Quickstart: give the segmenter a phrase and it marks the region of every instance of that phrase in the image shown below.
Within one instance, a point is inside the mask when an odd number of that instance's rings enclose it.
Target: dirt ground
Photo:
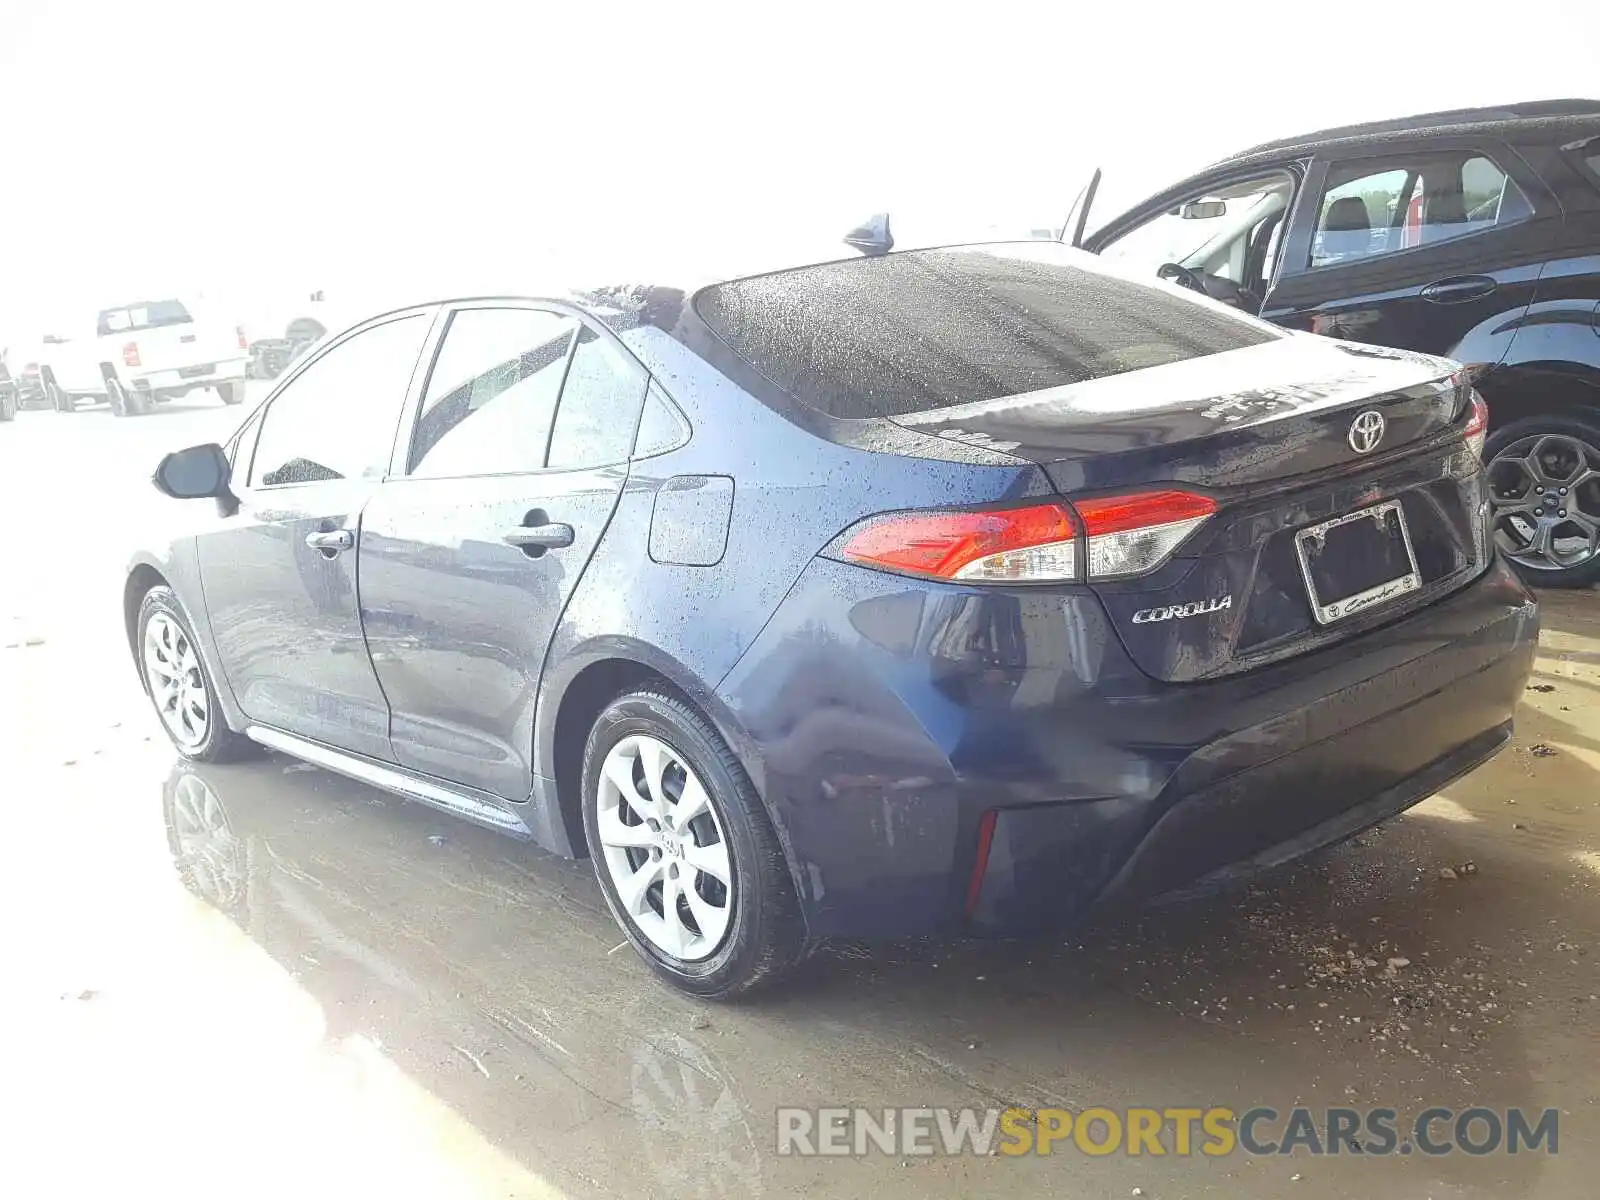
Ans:
[[[195,772],[176,763],[137,691],[115,621],[116,542],[151,518],[145,481],[154,447],[205,439],[224,418],[200,404],[131,427],[99,414],[27,414],[0,434],[0,501],[7,515],[8,565],[0,584],[0,787],[8,803],[8,862],[0,877],[8,1048],[3,1119],[7,1194],[82,1196],[158,1186],[164,1195],[637,1196],[677,1197],[1015,1195],[1193,1197],[1592,1197],[1600,1171],[1600,591],[1544,594],[1542,649],[1511,749],[1440,796],[1319,859],[1262,879],[1248,892],[1159,909],[1064,941],[828,947],[787,991],[742,1008],[698,1006],[659,987],[621,943],[585,864],[571,864],[282,758]],[[776,1156],[774,1110],[793,1105],[1231,1106],[1556,1107],[1561,1113],[1559,1154],[1382,1158],[1106,1156],[812,1159]],[[182,812],[205,814],[207,838],[181,837]],[[38,466],[70,451],[79,466],[58,478]]]

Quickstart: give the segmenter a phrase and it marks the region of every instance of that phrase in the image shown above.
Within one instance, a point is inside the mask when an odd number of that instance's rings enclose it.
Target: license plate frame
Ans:
[[[1329,625],[1394,599],[1420,591],[1422,580],[1404,511],[1400,499],[1391,499],[1353,511],[1298,531],[1294,534],[1294,546],[1313,615],[1319,625]],[[1390,513],[1394,514],[1409,567],[1408,571],[1351,595],[1327,602],[1319,594],[1313,574],[1308,547],[1325,540],[1329,531],[1357,521],[1372,520],[1384,525]]]
[[[206,376],[214,373],[216,369],[216,363],[205,363],[179,368],[178,375],[182,378],[196,378]]]

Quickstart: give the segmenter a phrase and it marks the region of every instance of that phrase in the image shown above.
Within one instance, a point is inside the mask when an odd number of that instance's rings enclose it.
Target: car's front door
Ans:
[[[522,802],[531,795],[534,704],[545,655],[563,609],[610,520],[620,494],[649,377],[613,337],[562,305],[463,306],[450,313],[407,439],[397,448],[395,470],[364,512],[360,564],[363,623],[372,659],[391,708],[394,759],[404,766],[508,800]]]
[[[1308,201],[1299,207],[1280,267],[1261,314],[1286,327],[1360,341],[1455,357],[1467,337],[1498,323],[1510,327],[1534,298],[1553,225],[1559,230],[1560,213],[1554,198],[1523,161],[1499,143],[1432,139],[1374,155],[1370,152],[1317,159],[1308,178]],[[1462,355],[1502,354],[1510,339],[1482,335]]]
[[[1134,272],[1178,282],[1251,313],[1258,312],[1276,266],[1283,225],[1302,192],[1302,163],[1291,161],[1273,165],[1225,169],[1187,181],[1148,200],[1081,238],[1081,246]],[[1069,215],[1067,236],[1077,238],[1084,216],[1085,197],[1092,199],[1098,180],[1098,172]]]
[[[328,347],[294,373],[266,404],[251,438],[243,440],[232,477],[239,508],[197,538],[207,613],[225,674],[244,714],[254,722],[385,761],[391,760],[387,706],[363,641],[357,596],[356,553],[362,510],[386,470],[418,357],[431,325],[432,311],[406,314],[364,327]]]

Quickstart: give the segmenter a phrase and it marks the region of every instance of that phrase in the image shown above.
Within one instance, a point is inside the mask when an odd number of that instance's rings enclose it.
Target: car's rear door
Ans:
[[[1548,246],[1562,219],[1555,197],[1520,157],[1494,139],[1431,138],[1389,146],[1375,154],[1371,146],[1319,154],[1307,179],[1308,199],[1298,209],[1261,316],[1287,327],[1353,340],[1493,363],[1503,355],[1515,325],[1534,298]]]
[[[564,304],[457,305],[437,344],[428,378],[390,477],[364,513],[360,559],[362,616],[374,666],[391,708],[394,760],[413,769],[512,801],[526,801],[532,789],[533,709],[544,658],[562,611],[609,522],[627,478],[627,462],[649,377],[613,336]]]
[[[243,711],[255,723],[382,760],[389,761],[388,709],[363,640],[357,597],[356,552],[362,510],[387,469],[418,358],[432,325],[432,309],[377,320],[330,344],[288,378],[263,407],[248,463],[241,452],[232,480],[239,507],[196,537],[206,608],[224,673]]]

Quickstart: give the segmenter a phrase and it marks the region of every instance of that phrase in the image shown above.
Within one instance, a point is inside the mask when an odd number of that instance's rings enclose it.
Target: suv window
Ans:
[[[431,321],[418,313],[363,330],[335,346],[307,366],[274,397],[264,415],[251,470],[251,486],[269,486],[341,479],[380,478],[387,468],[393,444],[395,424]]]
[[[1408,158],[1340,164],[1330,168],[1319,209],[1310,258],[1312,268],[1343,263],[1473,235],[1528,218],[1533,207],[1518,185],[1485,155],[1420,155]]]
[[[420,477],[448,477],[528,472],[543,468],[551,426],[577,320],[545,309],[466,309],[453,314],[428,382],[410,453],[410,474]]]
[[[608,465],[629,459],[648,378],[639,365],[587,326],[582,329],[562,391],[549,451],[549,466],[571,468]]]
[[[1600,139],[1592,139],[1575,146],[1564,147],[1580,169],[1587,174],[1591,181],[1600,184]]]
[[[847,260],[723,283],[698,292],[695,311],[721,338],[768,379],[808,406],[840,418],[892,417],[1011,396],[1266,343],[1283,334],[1255,321],[1141,282],[1082,266],[1078,254],[1052,242],[965,249],[924,250]]]

